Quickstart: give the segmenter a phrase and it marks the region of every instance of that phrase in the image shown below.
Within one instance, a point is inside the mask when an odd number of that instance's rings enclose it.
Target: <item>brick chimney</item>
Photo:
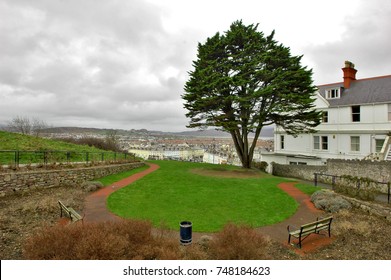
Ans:
[[[341,69],[343,70],[344,88],[346,89],[350,88],[350,85],[352,81],[356,80],[356,75],[357,71],[354,67],[356,66],[351,62],[349,61],[345,61],[345,67]]]

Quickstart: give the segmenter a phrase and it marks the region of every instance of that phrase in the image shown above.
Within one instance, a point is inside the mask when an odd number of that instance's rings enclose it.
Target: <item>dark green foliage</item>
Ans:
[[[252,163],[252,167],[260,170],[264,172],[266,172],[266,168],[268,167],[268,163],[264,161],[260,161],[262,162],[254,162]]]
[[[193,62],[194,70],[189,73],[190,77],[185,86],[184,106],[189,112],[185,115],[191,119],[188,127],[203,127],[213,126],[230,133],[243,166],[249,168],[251,164],[256,143],[261,131],[264,126],[274,124],[282,126],[287,132],[294,135],[304,132],[311,132],[320,123],[320,113],[316,112],[313,105],[315,88],[312,84],[312,71],[304,67],[300,63],[302,56],[291,56],[289,48],[277,43],[273,38],[274,32],[267,36],[257,30],[258,25],[245,26],[240,20],[232,24],[229,30],[222,35],[217,33],[203,44],[198,44],[198,55],[197,60]],[[248,133],[255,133],[254,139],[249,144]]]

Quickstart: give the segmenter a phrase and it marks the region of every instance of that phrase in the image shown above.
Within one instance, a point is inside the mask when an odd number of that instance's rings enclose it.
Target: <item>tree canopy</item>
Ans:
[[[310,133],[320,122],[320,113],[314,109],[314,93],[316,89],[312,84],[312,71],[301,65],[302,56],[292,56],[288,48],[274,40],[274,30],[268,37],[258,30],[258,25],[244,25],[241,20],[231,24],[230,29],[223,34],[217,33],[212,37],[208,38],[204,44],[198,43],[198,49],[197,60],[193,61],[194,70],[189,72],[189,79],[185,85],[185,93],[181,96],[184,100],[184,107],[189,111],[186,115],[190,120],[188,127],[198,127],[203,128],[211,126],[230,133],[234,142],[237,153],[244,167],[250,168],[255,147],[261,131],[264,126],[275,124],[282,127],[288,134]],[[249,133],[255,133],[254,137],[249,144]]]

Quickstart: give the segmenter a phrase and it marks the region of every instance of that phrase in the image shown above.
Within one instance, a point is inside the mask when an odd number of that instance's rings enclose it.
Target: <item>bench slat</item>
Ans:
[[[70,207],[67,207],[64,203],[59,200],[58,202],[60,207],[61,214],[60,214],[62,218],[63,212],[71,219],[72,222],[76,222],[80,220],[83,222],[83,220],[84,216],[81,216],[77,211]]]
[[[304,238],[313,233],[317,233],[317,234],[321,231],[328,230],[330,236],[331,223],[333,218],[332,216],[330,217],[318,220],[314,222],[309,223],[302,225],[299,229],[292,231],[289,230],[289,225],[288,228],[288,234],[289,232],[288,241],[289,244],[290,240],[291,236],[292,236],[299,239],[299,243],[298,243],[301,249],[302,236]]]

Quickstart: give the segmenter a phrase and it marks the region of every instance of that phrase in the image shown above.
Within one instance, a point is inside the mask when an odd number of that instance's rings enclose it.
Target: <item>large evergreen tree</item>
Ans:
[[[230,133],[243,167],[250,168],[255,147],[261,131],[264,126],[275,124],[284,128],[289,134],[293,134],[313,132],[320,121],[320,113],[314,110],[313,97],[316,88],[312,85],[312,71],[300,65],[302,56],[291,56],[289,48],[284,46],[273,39],[274,31],[267,37],[261,32],[257,31],[258,25],[245,25],[240,21],[235,21],[223,35],[217,33],[203,44],[199,43],[197,60],[193,62],[194,70],[189,73],[190,77],[185,85],[184,106],[189,112],[185,115],[191,119],[188,127],[198,127],[203,128],[211,126]],[[255,133],[254,139],[249,140],[249,133]]]

